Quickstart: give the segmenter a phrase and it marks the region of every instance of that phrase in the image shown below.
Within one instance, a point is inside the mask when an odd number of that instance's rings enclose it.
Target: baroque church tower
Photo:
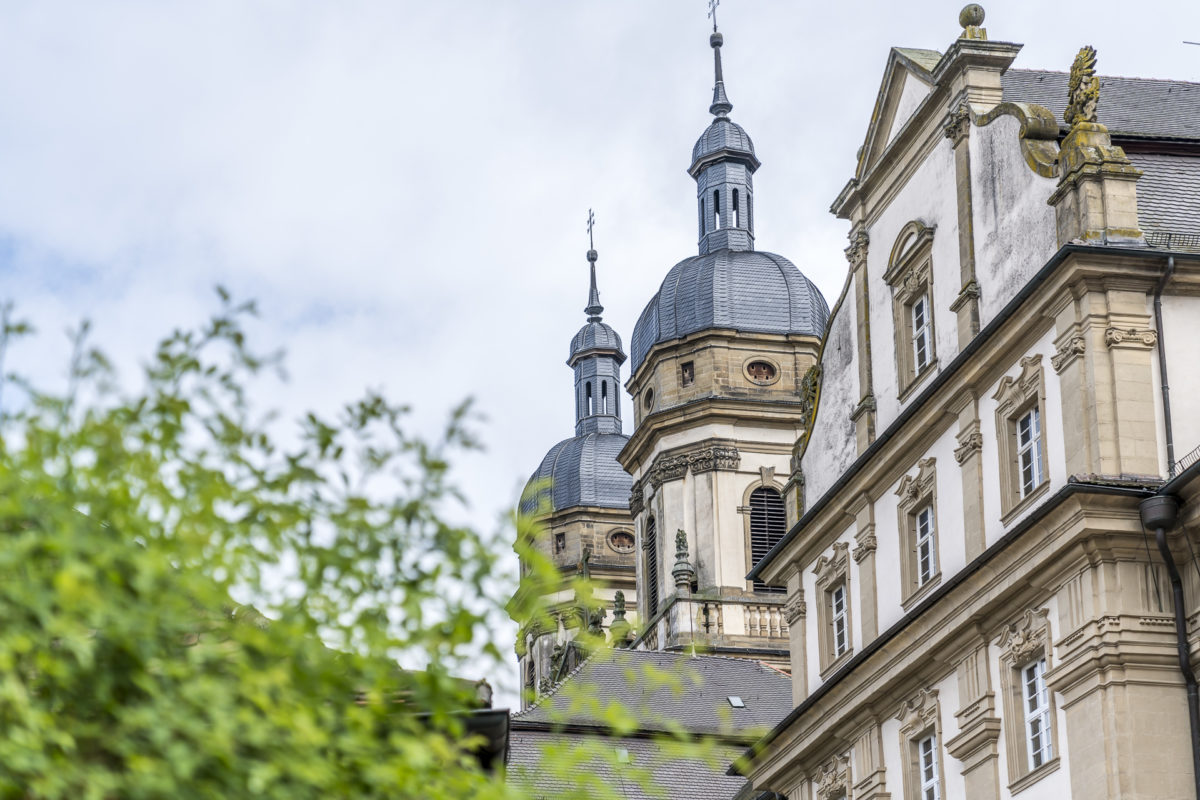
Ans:
[[[715,117],[694,145],[689,173],[697,183],[698,254],[675,264],[640,316],[633,333],[631,375],[627,385],[634,407],[635,430],[618,459],[633,478],[630,506],[638,538],[638,602],[643,622],[634,645],[638,649],[683,650],[695,644],[712,652],[787,664],[789,627],[783,588],[745,580],[750,569],[782,538],[786,528],[784,494],[791,453],[807,418],[801,385],[816,360],[829,309],[819,290],[787,258],[755,249],[753,177],[760,165],[748,133],[729,117],[733,107],[725,90],[721,58],[722,36],[715,28],[709,40],[714,52],[715,86],[709,111]]]
[[[575,435],[553,446],[530,478],[522,497],[520,513],[538,517],[545,535],[534,544],[562,575],[562,582],[547,600],[544,617],[523,623],[517,644],[525,701],[545,691],[571,671],[586,654],[573,643],[580,630],[590,627],[598,634],[612,626],[615,639],[623,639],[635,617],[635,538],[628,508],[631,479],[615,458],[629,439],[622,433],[620,369],[626,357],[619,334],[603,320],[596,279],[597,252],[591,246],[586,254],[591,274],[585,325],[572,337],[567,364],[574,370]],[[570,586],[576,574],[588,576],[595,595],[582,603]],[[593,604],[606,610],[603,616],[588,611]],[[531,567],[523,562],[522,575]]]

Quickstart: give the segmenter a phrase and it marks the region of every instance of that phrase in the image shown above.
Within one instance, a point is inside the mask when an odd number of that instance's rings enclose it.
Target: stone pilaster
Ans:
[[[854,739],[853,752],[855,768],[855,782],[853,788],[853,797],[857,800],[890,800],[891,794],[887,791],[885,758],[884,757],[881,727],[878,720],[871,720]]]
[[[789,644],[793,691],[793,704],[798,705],[808,694],[806,624],[807,606],[802,585],[802,575],[798,565],[793,563],[788,569],[787,579],[788,595],[784,608],[784,613],[789,631]]]
[[[853,288],[855,300],[855,315],[858,323],[856,347],[859,383],[861,398],[851,417],[855,427],[858,452],[862,453],[875,439],[875,402],[873,394],[872,361],[871,356],[869,284],[867,269],[867,259],[869,244],[869,235],[857,223],[850,233],[850,244],[845,251],[853,278]]]
[[[983,440],[978,412],[978,399],[974,392],[964,391],[950,406],[950,412],[957,416],[959,425],[955,458],[960,467],[962,485],[964,518],[963,525],[966,559],[969,563],[986,549],[984,523],[982,450]]]
[[[998,742],[1001,730],[1001,721],[996,712],[995,694],[992,688],[989,664],[989,644],[980,636],[969,649],[956,668],[960,709],[956,713],[960,733],[945,743],[948,754],[961,762],[967,797],[977,800],[998,800],[1000,796],[998,764],[999,753]]]
[[[847,507],[846,511],[856,519],[855,546],[851,554],[859,568],[859,612],[860,624],[864,646],[878,636],[878,607],[875,557],[877,542],[875,530],[874,505],[869,495],[864,493],[855,498]]]
[[[957,219],[960,272],[960,292],[950,308],[957,314],[958,345],[961,351],[978,333],[980,328],[979,302],[980,296],[979,284],[976,279],[970,156],[969,144],[972,116],[970,108],[965,102],[948,114],[943,131],[954,147],[957,203]]]

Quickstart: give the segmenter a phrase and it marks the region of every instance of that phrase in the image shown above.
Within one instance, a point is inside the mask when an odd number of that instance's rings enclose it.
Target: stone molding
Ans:
[[[1064,369],[1086,352],[1086,341],[1084,337],[1076,334],[1064,341],[1057,347],[1056,354],[1051,357],[1051,364],[1056,374],[1061,374]]]
[[[944,120],[942,128],[944,136],[952,141],[952,145],[956,146],[968,136],[971,122],[971,115],[970,108],[966,103],[962,103],[955,109],[949,112]]]
[[[959,293],[955,300],[950,304],[950,310],[956,313],[969,303],[974,301],[978,301],[981,296],[981,291],[977,280],[970,280],[961,288]]]
[[[902,504],[913,504],[931,493],[934,485],[936,458],[930,457],[918,461],[918,472],[914,475],[904,475],[895,493],[900,498]]]
[[[992,398],[998,402],[998,412],[1007,417],[1021,404],[1040,389],[1042,376],[1041,367],[1042,354],[1030,356],[1020,359],[1021,373],[1016,377],[1006,376],[1001,380],[998,388]]]
[[[1151,329],[1141,329],[1133,328],[1125,329],[1110,327],[1105,330],[1105,342],[1109,348],[1153,349],[1157,343],[1157,332]]]
[[[629,504],[631,515],[635,517],[641,513],[644,509],[644,489],[641,482],[634,482],[631,489]]]
[[[861,399],[850,415],[851,421],[857,422],[860,417],[864,414],[876,411],[876,402],[873,394],[868,394],[861,398]]]

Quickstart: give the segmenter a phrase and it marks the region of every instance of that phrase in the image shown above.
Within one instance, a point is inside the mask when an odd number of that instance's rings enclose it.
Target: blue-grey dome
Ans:
[[[821,291],[784,257],[762,251],[721,249],[681,261],[669,271],[658,292],[647,305],[635,325],[631,344],[632,356],[631,374],[635,374],[648,353],[657,344],[709,329],[725,328],[748,332],[822,335],[830,312]]]
[[[628,440],[628,436],[612,433],[591,433],[558,442],[546,455],[528,482],[520,506],[521,513],[530,513],[541,510],[558,512],[571,507],[586,506],[627,509],[632,485],[632,478],[617,461],[617,456]],[[531,492],[535,484],[540,484],[536,493]],[[541,500],[549,500],[543,506]]]
[[[741,126],[727,118],[722,117],[714,120],[702,134],[697,141],[693,149],[693,164],[712,154],[725,150],[754,155],[754,148],[752,140]]]
[[[619,363],[625,360],[620,337],[612,327],[601,321],[590,321],[583,326],[572,339],[567,364],[572,365],[577,355],[581,353],[600,350],[620,353]]]

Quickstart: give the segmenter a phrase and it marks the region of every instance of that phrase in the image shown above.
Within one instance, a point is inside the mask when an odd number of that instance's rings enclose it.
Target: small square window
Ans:
[[[560,532],[554,534],[554,550],[555,554],[564,552],[566,548],[566,539],[565,532]]]
[[[689,361],[681,364],[681,372],[680,377],[681,385],[685,387],[693,384],[695,375],[694,366],[694,362]]]

